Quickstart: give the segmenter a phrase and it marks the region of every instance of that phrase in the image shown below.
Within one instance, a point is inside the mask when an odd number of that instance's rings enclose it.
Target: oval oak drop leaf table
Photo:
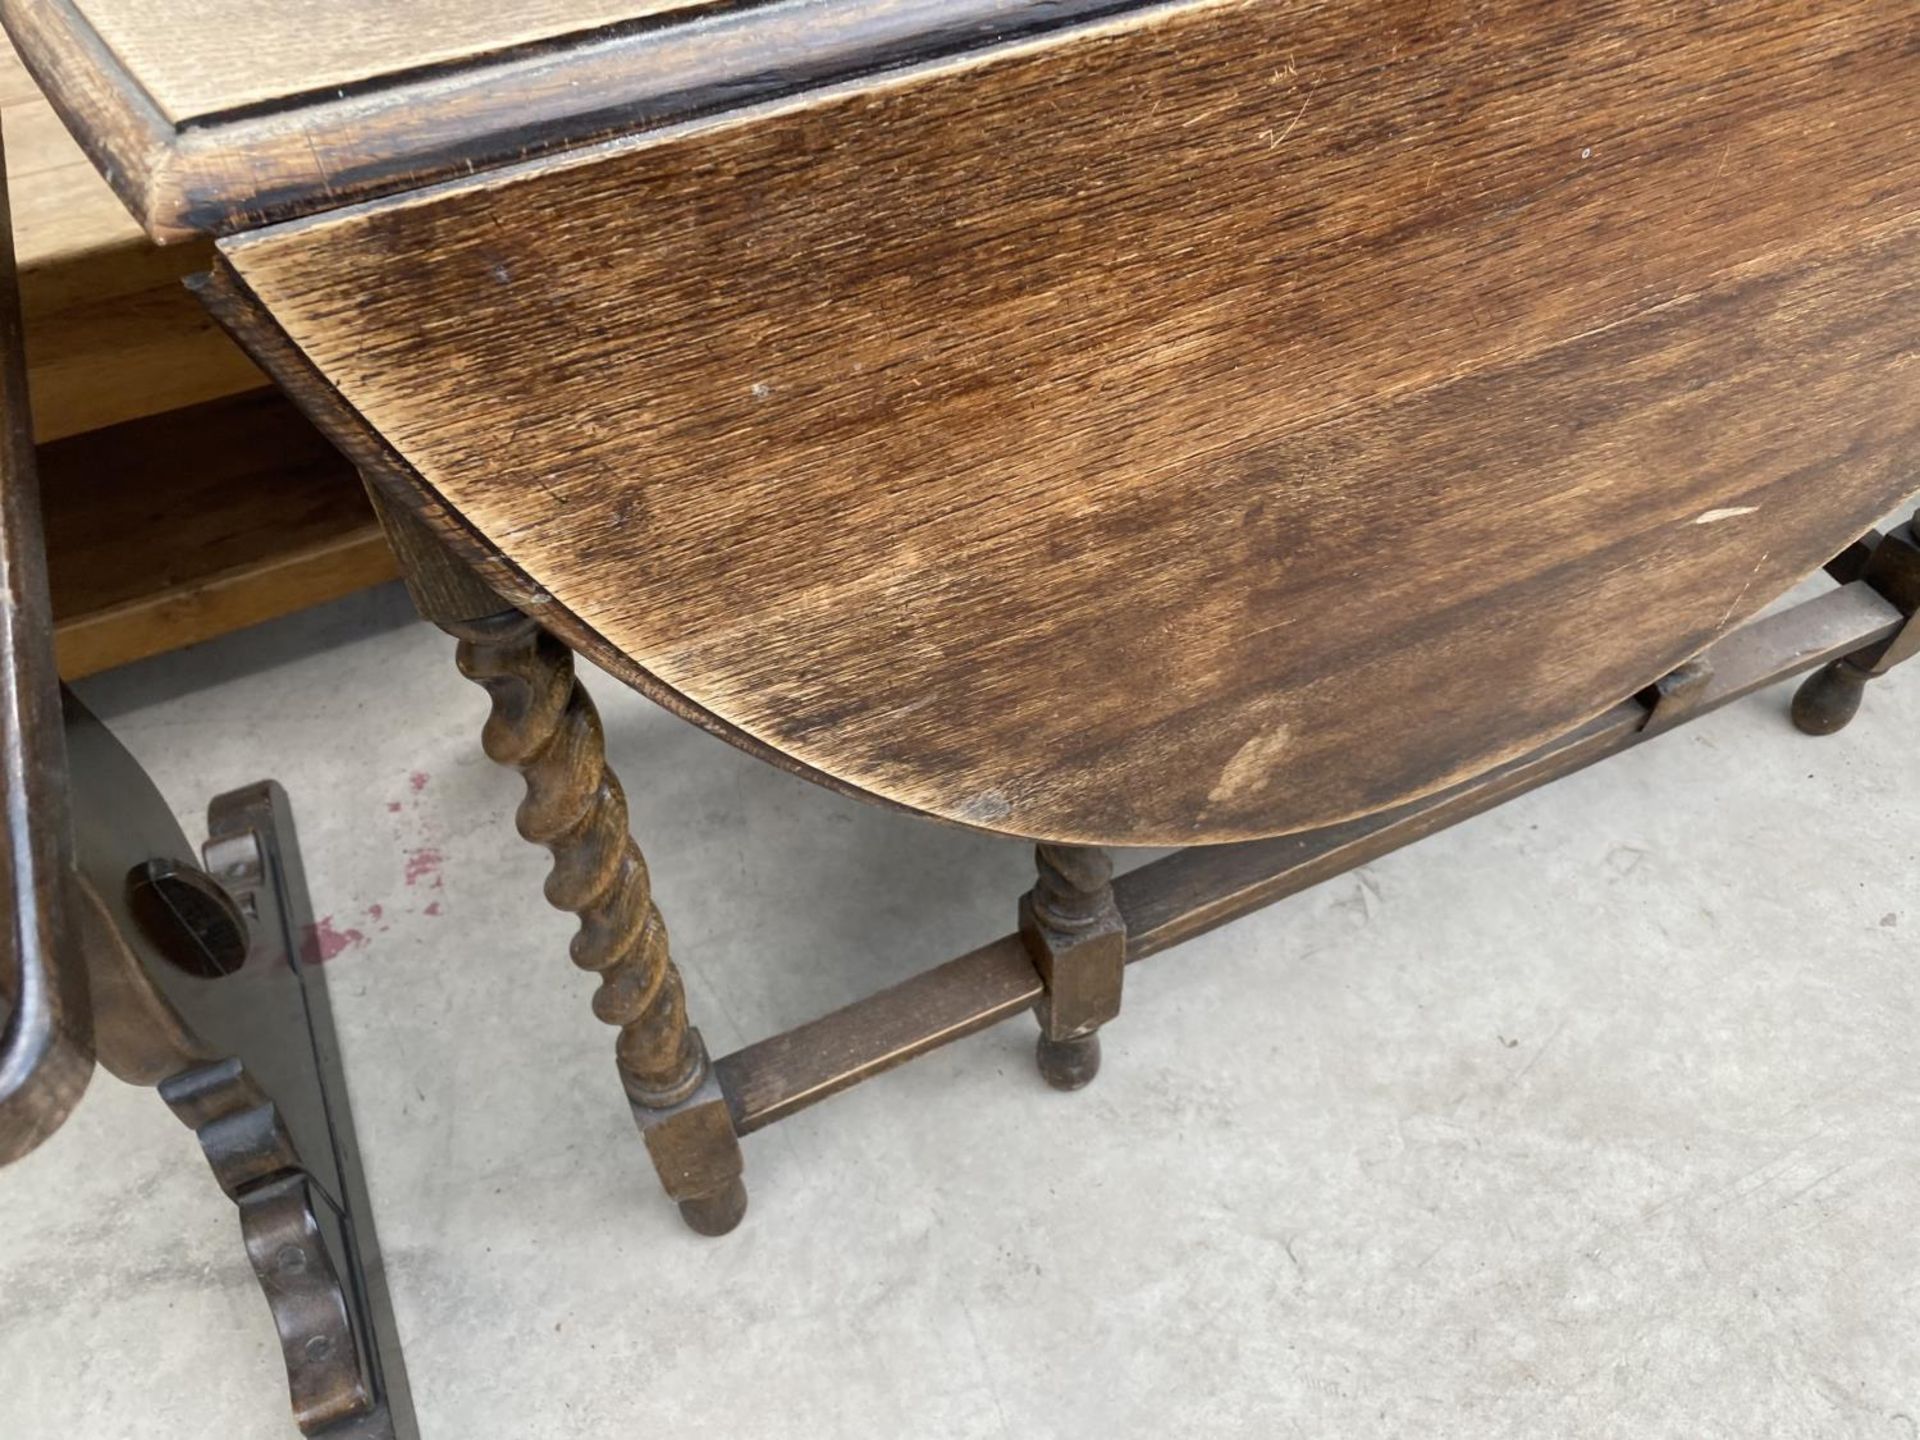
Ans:
[[[512,0],[504,6],[214,3],[191,31],[156,0],[0,0],[9,32],[88,150],[154,237],[218,236],[216,266],[194,284],[217,318],[363,471],[421,610],[459,639],[459,665],[492,696],[485,749],[526,776],[520,830],[554,853],[546,898],[581,918],[571,958],[601,977],[594,1013],[618,1029],[618,1070],[665,1188],[697,1231],[730,1230],[746,1205],[737,1137],[944,1042],[1033,1007],[1045,1077],[1065,1089],[1091,1080],[1127,964],[1787,675],[1813,670],[1794,717],[1816,734],[1845,723],[1865,681],[1920,648],[1920,557],[1912,527],[1868,529],[1905,496],[1920,410],[1920,57],[1912,8],[1874,0],[1466,5],[1032,0]],[[730,742],[838,790],[1037,843],[1037,880],[1012,935],[850,1008],[712,1062],[691,1025],[624,798],[571,661],[576,652]],[[1177,846],[1176,854],[1116,880],[1101,846]],[[1824,564],[1837,588],[1753,619]]]

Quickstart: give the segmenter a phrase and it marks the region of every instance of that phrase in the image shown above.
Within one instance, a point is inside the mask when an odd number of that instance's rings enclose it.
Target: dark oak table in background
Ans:
[[[618,1070],[664,1184],[696,1230],[725,1232],[745,1209],[738,1136],[981,1025],[1036,1007],[1043,1074],[1065,1089],[1091,1080],[1127,963],[1786,675],[1817,668],[1795,714],[1813,732],[1843,725],[1865,681],[1920,647],[1920,569],[1912,527],[1867,529],[1909,493],[1920,391],[1920,12],[1891,0],[1453,4],[1040,0],[516,0],[509,4],[205,4],[189,26],[161,0],[0,0],[9,33],[83,145],[154,238],[217,237],[199,294],[256,361],[362,471],[423,612],[459,638],[461,667],[493,695],[486,750],[527,776],[520,830],[554,851],[547,899],[582,918],[572,958],[602,976],[594,1013],[619,1029]],[[846,793],[1040,843],[1018,933],[826,1019],[711,1063],[686,1017],[662,922],[572,652],[753,753]],[[1840,588],[1760,621],[1753,616],[1824,564]],[[1113,881],[1107,845],[1180,846],[1180,854]]]

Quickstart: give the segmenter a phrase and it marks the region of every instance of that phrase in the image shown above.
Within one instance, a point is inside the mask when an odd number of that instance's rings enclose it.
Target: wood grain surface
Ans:
[[[1136,5],[1139,0],[757,0],[669,5],[651,19],[429,63],[435,34],[417,26],[405,42],[408,7],[351,5],[348,14],[377,14],[391,44],[378,61],[383,72],[352,85],[308,89],[184,123],[168,117],[147,93],[140,71],[141,53],[116,54],[70,0],[0,0],[0,19],[73,131],[147,233],[163,242],[244,229],[766,99],[1065,26]],[[288,74],[287,50],[263,48],[262,35],[295,11],[326,26],[330,12],[281,3],[277,18],[247,4],[255,23],[209,45],[201,26],[178,26],[176,63],[230,76],[256,66],[265,74]],[[461,6],[467,29],[488,24],[485,6]]]
[[[465,62],[484,55],[612,25],[683,11],[715,8],[720,0],[495,0],[481,5],[469,0],[332,0],[322,5],[295,0],[196,0],[189,17],[176,0],[73,0],[75,8],[167,118],[175,123],[359,84],[389,73]]]
[[[477,558],[472,531],[564,612],[593,657],[852,787],[970,825],[1078,843],[1212,842],[1320,825],[1410,799],[1516,754],[1644,686],[1814,568],[1905,492],[1919,415],[1920,66],[1908,7],[1749,0],[1704,7],[1612,4],[1194,4],[230,240],[222,253],[305,355],[462,521],[447,533]]]

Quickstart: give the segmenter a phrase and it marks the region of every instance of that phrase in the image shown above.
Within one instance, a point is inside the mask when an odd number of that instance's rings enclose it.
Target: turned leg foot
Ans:
[[[702,1236],[719,1237],[729,1233],[740,1223],[747,1209],[748,1196],[744,1181],[736,1178],[720,1194],[678,1202],[681,1216],[689,1228]]]
[[[1041,1076],[1052,1088],[1062,1091],[1073,1091],[1083,1088],[1097,1076],[1101,1059],[1100,1039],[1097,1032],[1063,1040],[1052,1039],[1043,1031],[1036,1040],[1036,1059]]]
[[[1831,735],[1846,727],[1857,714],[1867,682],[1920,653],[1920,512],[1884,536],[1873,533],[1827,566],[1828,573],[1843,583],[1863,583],[1889,602],[1905,619],[1889,637],[1823,666],[1802,682],[1791,703],[1791,717],[1798,730],[1813,736]]]
[[[1125,960],[1125,928],[1112,895],[1110,858],[1097,847],[1042,845],[1036,847],[1037,883],[1020,904],[1020,930],[1047,991],[1035,1009],[1042,1031],[1035,1050],[1038,1067],[1047,1084],[1062,1092],[1080,1089],[1096,1078],[1100,1065],[1099,1027],[1118,1014]]]
[[[1813,736],[1831,735],[1843,729],[1857,714],[1870,673],[1849,658],[1842,658],[1828,664],[1808,677],[1797,690],[1791,705],[1791,719],[1800,732]]]

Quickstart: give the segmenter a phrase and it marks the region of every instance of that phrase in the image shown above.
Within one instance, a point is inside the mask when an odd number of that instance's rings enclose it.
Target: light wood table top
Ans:
[[[73,0],[73,9],[167,119],[177,124],[202,121],[250,108],[292,108],[315,96],[437,66],[451,67],[677,12],[716,8],[717,0],[492,0],[329,0],[325,3],[264,3],[260,0],[197,0],[189,9],[171,0]]]

